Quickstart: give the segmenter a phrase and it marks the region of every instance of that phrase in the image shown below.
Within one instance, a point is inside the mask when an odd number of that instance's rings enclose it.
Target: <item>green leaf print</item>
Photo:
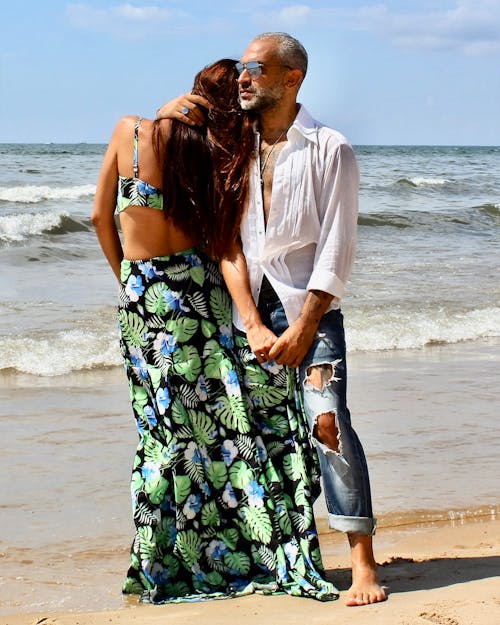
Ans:
[[[175,500],[177,504],[182,504],[190,493],[191,491],[191,482],[190,478],[186,475],[175,475],[174,484]]]
[[[233,486],[239,489],[244,489],[254,478],[254,473],[252,469],[247,465],[247,463],[241,460],[238,460],[233,463],[230,468],[229,473],[230,480]]]
[[[185,317],[181,317],[176,319],[171,319],[167,322],[166,327],[167,331],[171,333],[176,338],[178,343],[184,343],[189,341],[197,331],[198,327],[198,320]]]
[[[161,282],[156,282],[147,289],[144,296],[146,309],[149,313],[161,315],[164,315],[168,308],[164,295],[167,290],[167,288],[165,284]]]
[[[239,451],[239,455],[246,460],[250,460],[255,457],[256,453],[256,446],[254,437],[245,435],[239,435],[235,437],[234,442]]]
[[[138,347],[142,347],[146,345],[148,341],[147,334],[147,327],[143,319],[138,314],[120,309],[118,313],[118,318],[123,338],[126,344]]]
[[[270,431],[271,429],[272,434],[278,438],[286,437],[290,430],[290,421],[287,414],[285,414],[273,411],[272,416],[267,418],[263,419],[265,425]]]
[[[131,264],[128,262],[124,262],[121,264],[120,271],[120,280],[122,283],[126,283],[131,273]]]
[[[171,413],[173,421],[177,424],[188,424],[189,420],[188,413],[186,409],[183,405],[179,397],[176,397],[172,403],[171,409]]]
[[[164,566],[168,569],[169,575],[171,578],[175,578],[177,576],[180,565],[179,560],[170,553],[166,553],[163,557],[162,562]]]
[[[171,267],[170,266],[166,268],[165,273],[166,277],[172,280],[177,281],[181,281],[189,279],[189,273],[190,265],[187,263],[180,263],[176,265]]]
[[[265,544],[269,544],[272,536],[272,524],[267,510],[263,507],[254,507],[246,506],[241,509],[241,514],[247,524],[250,528],[254,540],[256,539]]]
[[[246,407],[241,396],[236,397],[230,396],[223,396],[219,398],[216,409],[216,414],[224,425],[232,429],[241,433],[249,432],[251,428],[248,418]]]
[[[198,377],[202,369],[201,359],[195,347],[191,345],[186,345],[175,351],[173,355],[174,356],[173,361],[174,361],[173,368],[175,373],[183,377],[190,382],[194,382]]]
[[[205,279],[205,272],[203,266],[195,266],[190,268],[189,272],[191,277],[194,282],[201,286],[204,283]]]
[[[301,461],[301,459],[299,455],[295,453],[291,453],[284,457],[283,464],[285,472],[290,478],[295,481],[301,478],[307,479],[307,475],[305,471],[305,467]]]
[[[203,335],[207,338],[208,338],[212,337],[216,330],[216,326],[212,323],[206,320],[207,319],[202,319],[201,323],[201,327]]]
[[[219,326],[224,325],[231,325],[232,319],[232,308],[229,294],[224,290],[216,286],[210,293],[210,306]]]
[[[271,571],[276,570],[277,564],[277,559],[275,550],[272,549],[261,544],[258,549],[252,548],[253,554],[255,559],[260,562],[265,566]]]
[[[219,490],[224,486],[227,480],[227,470],[224,462],[220,461],[213,461],[207,468],[206,472],[208,478],[213,485],[215,489]]]
[[[206,377],[219,380],[224,378],[228,371],[232,368],[232,364],[218,346],[218,351],[213,351],[207,358],[207,351],[205,348],[204,352],[205,362],[204,373]]]
[[[218,527],[220,524],[220,516],[215,501],[212,500],[204,505],[201,511],[201,522],[204,526],[209,527]]]
[[[215,425],[209,415],[203,412],[199,412],[192,410],[188,410],[191,424],[193,440],[199,445],[205,445],[209,446],[217,441],[214,435]]]
[[[227,529],[222,532],[217,533],[217,537],[221,539],[227,546],[231,551],[235,550],[237,543],[239,539],[239,532],[235,529]]]
[[[277,388],[270,385],[257,385],[251,387],[250,394],[251,400],[256,406],[267,407],[279,406],[284,402],[287,396],[283,389]]]
[[[213,572],[208,573],[207,578],[208,583],[214,588],[224,588],[226,584],[223,577],[222,578],[221,574],[216,571],[211,571]]]
[[[306,493],[306,488],[304,483],[300,482],[295,490],[294,497],[295,504],[299,507],[303,507],[308,505],[308,490]]]
[[[245,367],[245,376],[247,383],[249,387],[253,387],[253,385],[263,385],[267,382],[268,374],[259,364],[246,364]]]
[[[176,547],[182,556],[184,565],[187,570],[190,570],[195,563],[199,560],[202,550],[202,543],[196,532],[190,529],[191,530],[181,531],[177,533]]]
[[[278,519],[278,523],[281,530],[284,535],[290,535],[292,532],[292,523],[289,515],[285,509]]]
[[[131,488],[132,492],[137,492],[141,490],[142,490],[144,484],[144,480],[140,471],[135,471],[132,473],[131,482]]]
[[[150,501],[154,504],[158,505],[163,501],[166,491],[168,487],[168,482],[164,477],[160,477],[155,479],[145,481],[144,486],[144,490],[149,496]]]
[[[151,526],[142,526],[137,529],[137,533],[139,540],[139,552],[141,560],[153,560],[155,550],[156,546],[154,541],[153,543],[153,530]]]
[[[172,597],[183,597],[189,594],[190,590],[188,585],[184,582],[180,581],[173,584],[166,584],[166,594]]]
[[[238,573],[242,575],[246,575],[249,572],[251,564],[250,559],[246,553],[240,552],[236,552],[234,553],[226,553],[224,556],[224,563],[228,569],[230,569],[232,573]]]

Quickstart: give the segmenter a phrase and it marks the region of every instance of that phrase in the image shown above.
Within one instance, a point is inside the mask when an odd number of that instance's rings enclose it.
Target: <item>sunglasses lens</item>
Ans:
[[[251,76],[259,76],[262,71],[260,62],[256,61],[251,61],[247,63],[236,62],[235,66],[237,71],[240,75],[245,70],[249,72]]]

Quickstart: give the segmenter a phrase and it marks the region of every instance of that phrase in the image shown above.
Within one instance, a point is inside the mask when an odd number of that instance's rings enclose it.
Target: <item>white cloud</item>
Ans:
[[[385,5],[367,5],[343,17],[348,17],[352,26],[365,30],[372,31],[389,39],[398,47],[434,50],[456,50],[468,54],[480,54],[500,52],[500,0],[457,0],[452,8],[444,8],[434,9],[427,12],[392,10]]]

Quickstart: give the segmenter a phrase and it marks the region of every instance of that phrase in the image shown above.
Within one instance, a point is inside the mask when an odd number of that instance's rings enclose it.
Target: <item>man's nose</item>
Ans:
[[[249,72],[245,67],[242,72],[240,74],[237,80],[240,85],[245,86],[250,84],[252,80],[251,74]]]

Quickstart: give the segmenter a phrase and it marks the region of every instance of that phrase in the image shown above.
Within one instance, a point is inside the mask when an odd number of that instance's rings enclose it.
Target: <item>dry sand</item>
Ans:
[[[326,532],[321,534],[324,559],[329,575],[342,593],[338,601],[325,603],[280,595],[274,596],[253,596],[237,599],[157,606],[138,605],[129,599],[120,610],[89,612],[22,614],[0,617],[2,625],[154,625],[176,624],[189,625],[279,625],[283,624],[336,625],[500,625],[500,521],[486,517],[453,525],[449,522],[424,525],[380,528],[377,537],[377,559],[380,564],[380,579],[389,591],[389,600],[381,604],[354,608],[344,606],[345,593],[350,583],[348,551],[342,535]]]

